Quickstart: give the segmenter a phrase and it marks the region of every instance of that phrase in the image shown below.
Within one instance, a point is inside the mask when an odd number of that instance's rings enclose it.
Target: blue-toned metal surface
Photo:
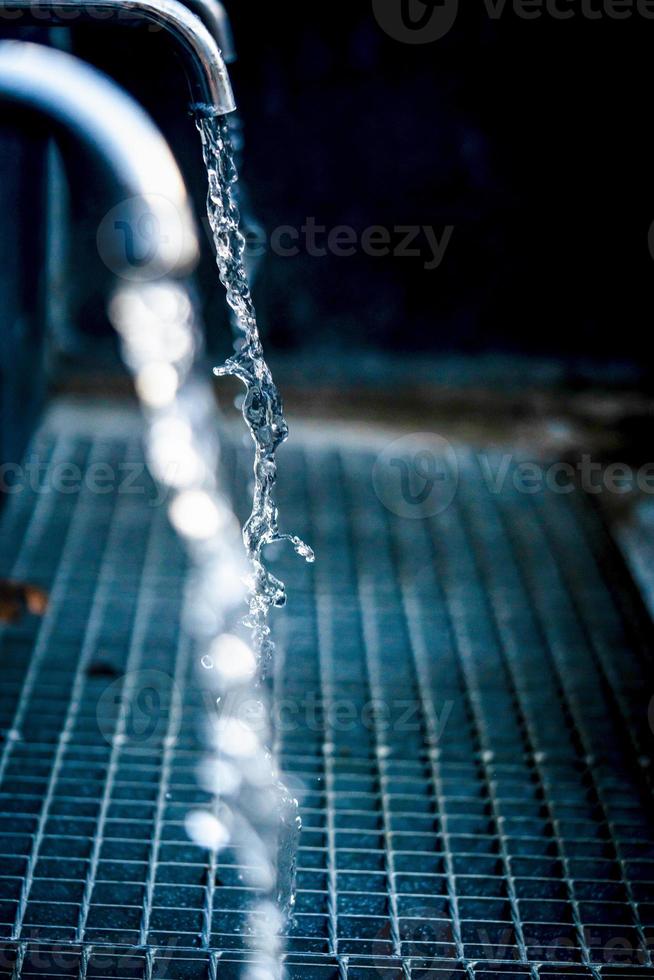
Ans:
[[[647,718],[651,691],[650,623],[596,513],[581,494],[521,493],[511,478],[493,488],[474,454],[461,452],[457,493],[443,512],[420,519],[397,516],[371,479],[378,451],[352,442],[340,451],[308,437],[285,450],[280,500],[289,521],[317,548],[318,562],[309,570],[284,554],[278,561],[291,598],[279,631],[280,662],[276,680],[278,754],[301,798],[303,819],[297,912],[287,945],[291,978],[472,978],[652,977],[649,947],[654,929],[654,843],[646,776],[652,736]],[[31,453],[32,472],[2,518],[0,572],[34,580],[52,590],[46,618],[3,628],[0,640],[0,976],[230,977],[247,954],[245,915],[250,898],[229,849],[219,859],[214,879],[203,852],[187,842],[183,825],[188,808],[205,798],[194,777],[200,751],[195,720],[207,707],[193,681],[193,656],[178,630],[185,565],[154,488],[144,473],[136,423],[100,412],[82,433],[65,413],[42,430]],[[250,453],[231,450],[226,460],[242,490]]]

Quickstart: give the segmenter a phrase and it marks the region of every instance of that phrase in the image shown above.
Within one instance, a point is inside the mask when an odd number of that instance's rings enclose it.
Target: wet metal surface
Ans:
[[[340,450],[308,439],[283,449],[280,501],[293,526],[315,546],[319,561],[309,570],[284,553],[274,567],[288,582],[289,604],[279,631],[280,662],[276,684],[278,749],[301,802],[303,820],[297,913],[287,946],[292,978],[519,978],[653,976],[648,949],[654,929],[654,840],[646,778],[652,738],[648,717],[651,688],[650,622],[594,506],[581,495],[519,492],[511,478],[491,488],[475,455],[460,451],[454,499],[433,516],[407,515],[373,475],[379,450],[351,444]],[[88,435],[60,419],[41,434],[32,456],[43,464],[37,487],[13,494],[1,520],[0,574],[35,581],[52,594],[46,615],[0,628],[0,976],[145,977],[231,977],[246,952],[245,920],[252,898],[228,849],[211,875],[205,854],[186,840],[183,823],[189,807],[206,799],[194,778],[200,751],[194,720],[207,707],[192,681],[193,653],[178,633],[184,560],[142,465],[137,426],[108,418]],[[227,454],[243,499],[250,453],[244,450],[237,466]]]

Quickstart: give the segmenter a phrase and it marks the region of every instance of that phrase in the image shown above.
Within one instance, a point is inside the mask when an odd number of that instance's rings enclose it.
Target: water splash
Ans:
[[[312,549],[297,536],[280,532],[274,492],[277,476],[276,451],[289,435],[281,398],[266,362],[258,331],[256,314],[244,261],[245,239],[241,231],[236,192],[237,174],[228,120],[223,117],[198,119],[197,125],[202,139],[203,154],[209,181],[207,212],[215,243],[219,273],[233,317],[236,336],[236,352],[225,364],[213,370],[217,376],[234,376],[241,380],[246,390],[242,411],[255,445],[254,475],[255,481],[252,512],[243,529],[243,536],[251,567],[249,582],[249,614],[243,622],[252,631],[253,643],[259,655],[262,674],[269,672],[274,651],[268,620],[270,608],[283,606],[286,600],[285,585],[266,568],[263,552],[265,546],[277,541],[289,541],[299,556],[312,563],[315,557]]]

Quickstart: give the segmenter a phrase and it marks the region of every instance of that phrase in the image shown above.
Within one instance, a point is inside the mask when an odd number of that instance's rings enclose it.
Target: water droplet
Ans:
[[[312,548],[305,544],[304,542],[300,541],[295,547],[295,551],[299,556],[304,558],[309,564],[315,562],[315,554]]]

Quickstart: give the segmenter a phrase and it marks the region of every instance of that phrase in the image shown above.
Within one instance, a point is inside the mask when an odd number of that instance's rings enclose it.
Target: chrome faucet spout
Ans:
[[[227,17],[223,17],[212,0],[193,0],[188,6],[179,0],[1,0],[0,5],[0,18],[7,19],[14,25],[22,23],[31,26],[69,26],[76,21],[89,22],[113,21],[126,23],[140,21],[152,23],[169,33],[174,40],[182,56],[191,93],[192,109],[200,114],[219,115],[233,112],[236,107],[225,60],[215,36],[226,36]],[[190,9],[191,4],[196,11],[201,7],[204,12],[202,19]],[[210,19],[213,26],[211,31],[205,25]]]
[[[216,41],[221,50],[224,61],[228,64],[235,62],[237,57],[234,38],[228,13],[224,5],[218,0],[182,0],[189,9],[200,19]]]
[[[103,260],[119,277],[135,280],[153,280],[164,275],[187,276],[196,265],[199,257],[199,242],[190,202],[180,171],[166,142],[152,121],[136,102],[100,71],[59,50],[14,40],[0,42],[0,108],[12,106],[44,117],[60,134],[79,142],[91,152],[109,179],[112,220],[103,222],[102,240],[98,242]],[[149,230],[147,255],[135,262],[126,236],[145,222]]]

